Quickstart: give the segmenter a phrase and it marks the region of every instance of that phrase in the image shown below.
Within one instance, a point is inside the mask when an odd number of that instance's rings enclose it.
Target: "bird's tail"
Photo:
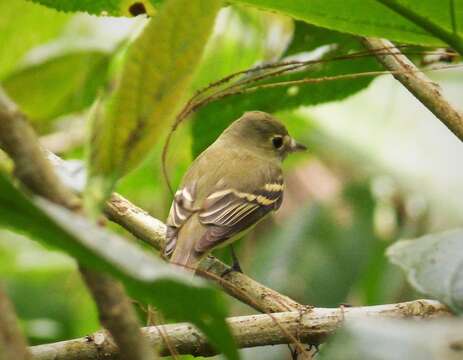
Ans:
[[[199,253],[195,250],[195,245],[196,241],[201,235],[201,231],[203,227],[196,218],[196,216],[192,216],[181,228],[178,235],[175,248],[169,262],[182,267],[186,270],[194,272],[202,258],[203,254]]]
[[[181,267],[188,271],[195,272],[198,265],[201,259],[196,253],[195,251],[185,251],[182,249],[176,249],[170,259],[171,263]]]

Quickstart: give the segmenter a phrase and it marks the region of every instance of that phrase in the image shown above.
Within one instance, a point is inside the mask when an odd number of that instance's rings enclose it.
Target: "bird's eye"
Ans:
[[[272,138],[272,142],[273,146],[277,149],[281,148],[283,145],[283,138],[280,136],[276,136]]]

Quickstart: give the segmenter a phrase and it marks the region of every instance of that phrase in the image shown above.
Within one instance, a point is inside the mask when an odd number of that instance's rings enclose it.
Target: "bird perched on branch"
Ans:
[[[167,221],[167,236],[164,254],[173,263],[194,271],[202,258],[213,249],[227,245],[242,236],[269,213],[278,209],[282,203],[284,186],[281,164],[286,155],[293,152],[305,150],[306,147],[298,143],[291,137],[283,124],[267,113],[256,111],[246,113],[227,128],[212,145],[196,158],[185,175],[174,198]]]

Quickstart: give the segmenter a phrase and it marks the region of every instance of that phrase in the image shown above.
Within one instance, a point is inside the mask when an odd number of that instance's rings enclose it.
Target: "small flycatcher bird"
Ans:
[[[205,255],[214,249],[227,245],[241,237],[257,223],[272,211],[278,210],[282,202],[284,186],[281,163],[288,153],[307,149],[290,137],[284,125],[275,118],[265,112],[253,111],[246,113],[227,128],[214,143],[196,158],[185,175],[174,198],[167,221],[167,236],[164,254],[173,263],[194,270]]]

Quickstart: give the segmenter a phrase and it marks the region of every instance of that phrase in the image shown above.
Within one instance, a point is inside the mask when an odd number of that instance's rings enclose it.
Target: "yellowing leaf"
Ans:
[[[132,43],[127,52],[122,70],[113,84],[109,93],[105,94],[94,110],[89,157],[89,183],[87,187],[87,198],[98,203],[108,194],[117,179],[130,170],[137,166],[158,139],[159,135],[171,121],[184,100],[209,35],[213,27],[215,18],[220,6],[219,0],[169,0],[160,10],[155,17],[150,20],[138,38]]]

